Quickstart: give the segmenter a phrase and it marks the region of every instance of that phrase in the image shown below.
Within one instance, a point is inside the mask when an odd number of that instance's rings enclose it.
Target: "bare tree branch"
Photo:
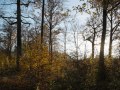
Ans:
[[[111,9],[107,10],[107,14],[108,13],[114,9],[118,6],[120,5],[120,1],[117,1],[119,2],[115,4]]]

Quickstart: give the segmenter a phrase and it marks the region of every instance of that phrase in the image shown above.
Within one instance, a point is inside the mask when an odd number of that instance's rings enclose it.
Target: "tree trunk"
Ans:
[[[20,69],[20,61],[19,63],[20,59],[21,55],[22,55],[21,44],[21,11],[20,4],[20,0],[17,0],[17,55],[16,66],[16,70],[19,71]]]
[[[106,33],[106,28],[107,24],[106,19],[107,21],[106,15],[107,17],[107,9],[106,5],[107,7],[106,2],[107,1],[103,0],[103,5],[104,3],[103,8],[103,28],[101,40],[100,53],[99,60],[98,73],[97,82],[97,86],[98,90],[106,90],[105,88],[107,88],[105,86],[106,82],[105,84],[106,76],[106,72],[104,62],[105,58],[104,57],[104,48]],[[101,88],[102,89],[100,89],[100,88]]]
[[[66,32],[67,33],[65,30],[64,35],[64,59],[66,59],[66,34],[67,36]],[[67,30],[67,29],[66,28],[66,30]]]
[[[45,1],[43,0],[42,11],[42,15],[41,28],[41,46],[43,43],[43,34],[44,22],[44,5]]]
[[[94,58],[94,52],[95,44],[95,40],[96,32],[94,27],[94,34],[92,44],[92,61]]]
[[[50,59],[50,63],[52,63],[53,56],[52,45],[52,16],[53,18],[52,11],[52,5],[50,8],[50,23],[49,21],[50,28],[48,29],[50,29],[49,42],[49,51]],[[50,1],[50,3],[51,3],[51,2]]]
[[[64,43],[64,54],[66,54],[66,33],[65,31],[64,40],[65,40]]]
[[[113,33],[112,35],[113,31],[113,23],[112,16],[113,18],[112,12],[111,10],[111,20],[110,21],[111,25],[110,36],[109,49],[109,57],[111,60],[112,50],[112,39]]]
[[[67,36],[67,27],[64,21],[65,29],[63,32],[64,38],[64,59],[66,59],[66,48]]]
[[[12,45],[11,44],[12,44],[12,32],[10,30],[9,35],[8,35],[9,37],[8,37],[8,47],[7,47],[7,54],[8,54],[9,63],[10,63],[11,57],[13,57],[11,56],[11,53],[12,52],[11,49],[12,49]],[[11,30],[11,29],[10,29]]]
[[[85,52],[87,52],[86,48],[86,44],[85,42],[84,53],[84,59],[85,61],[87,57],[87,53]]]
[[[119,61],[120,59],[120,41],[119,43],[119,47],[118,45],[119,49],[119,53],[118,51],[119,55]]]
[[[92,61],[94,58],[94,42],[92,42]]]

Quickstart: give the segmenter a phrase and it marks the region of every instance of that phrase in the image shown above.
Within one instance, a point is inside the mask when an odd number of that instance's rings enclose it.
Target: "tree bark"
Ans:
[[[53,51],[52,47],[53,49],[52,44],[52,27],[51,29],[52,25],[50,22],[50,42],[49,40],[50,48],[50,62],[52,63],[53,56],[53,52],[52,49]]]
[[[112,50],[112,39],[113,33],[112,35],[113,31],[113,23],[112,16],[113,18],[112,12],[111,10],[111,18],[110,22],[111,24],[110,37],[109,42],[110,40],[109,45],[109,57],[111,60]]]
[[[53,51],[52,42],[52,20],[53,16],[52,11],[52,5],[50,5],[50,19],[49,26],[50,24],[49,31],[50,29],[49,42],[49,51],[50,59],[50,63],[52,63],[53,56],[53,52],[52,49]],[[52,3],[51,0],[50,3]]]
[[[16,70],[19,71],[20,69],[20,64],[19,60],[20,62],[20,58],[22,54],[21,46],[22,48],[21,39],[21,11],[20,4],[20,0],[17,0],[17,55],[16,66]]]
[[[98,69],[98,73],[97,82],[97,86],[98,90],[106,90],[105,88],[106,88],[105,84],[107,83],[105,83],[106,79],[106,73],[104,61],[105,60],[104,55],[104,47],[106,34],[107,21],[106,23],[107,19],[106,17],[107,15],[107,9],[106,5],[107,7],[106,3],[107,4],[105,0],[103,0],[103,28],[101,40],[100,53],[99,59],[99,63],[97,64],[99,64]],[[100,88],[101,88],[102,89],[100,89]]]
[[[66,43],[67,39],[66,41],[67,35],[67,26],[65,25],[65,29],[64,36],[64,53],[66,56]],[[65,24],[65,21],[64,23]]]
[[[42,11],[42,15],[41,28],[41,46],[43,43],[43,34],[44,22],[44,5],[45,1],[43,0]]]
[[[94,54],[95,42],[96,30],[96,28],[94,28],[94,32],[92,44],[92,61],[94,58]]]

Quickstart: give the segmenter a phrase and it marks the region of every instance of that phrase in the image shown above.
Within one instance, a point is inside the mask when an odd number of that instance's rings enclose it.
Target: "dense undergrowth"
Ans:
[[[48,63],[36,65],[37,64],[39,63],[35,62],[29,65],[28,62],[21,62],[21,69],[18,73],[15,69],[13,62],[9,63],[9,65],[4,65],[4,67],[1,67],[0,74],[0,90],[35,90],[39,84],[40,90],[97,90],[96,87],[96,78],[98,69],[98,59],[90,60],[91,59],[83,60],[79,60],[79,61],[68,58],[64,58],[64,55],[62,54],[56,54],[57,57],[55,58],[52,64],[48,64]],[[120,88],[120,63],[119,59],[111,59],[113,60],[106,59],[105,62],[106,68],[107,78],[105,82],[106,86],[108,90],[119,90]],[[26,58],[24,56],[23,60],[25,61]],[[99,90],[103,90],[105,89],[101,89]],[[70,60],[67,60],[68,59]]]

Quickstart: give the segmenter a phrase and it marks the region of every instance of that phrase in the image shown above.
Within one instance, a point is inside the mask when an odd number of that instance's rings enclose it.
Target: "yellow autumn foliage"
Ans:
[[[28,68],[34,69],[38,69],[39,66],[40,68],[40,66],[49,64],[49,58],[48,47],[44,45],[45,46],[41,45],[40,39],[38,38],[36,38],[36,40],[30,42],[30,45],[29,43],[25,50],[25,52],[22,59],[23,64],[22,62],[23,67]]]

